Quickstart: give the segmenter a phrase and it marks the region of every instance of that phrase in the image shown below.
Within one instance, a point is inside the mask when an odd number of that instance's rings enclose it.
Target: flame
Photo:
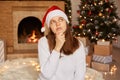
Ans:
[[[32,32],[32,35],[28,38],[27,42],[32,43],[36,43],[38,41],[38,37],[37,39],[35,33],[36,33],[34,29]]]

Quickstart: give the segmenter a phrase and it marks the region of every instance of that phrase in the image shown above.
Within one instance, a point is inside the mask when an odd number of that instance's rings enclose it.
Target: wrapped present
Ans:
[[[112,45],[94,45],[94,54],[103,56],[107,56],[112,54]]]
[[[92,68],[99,71],[106,72],[108,72],[112,69],[110,68],[114,65],[111,61],[111,63],[108,63],[106,64],[93,61],[92,62]]]
[[[87,67],[91,67],[92,55],[87,55],[86,58],[86,63]]]
[[[104,63],[108,63],[112,62],[112,55],[106,56],[102,56],[93,54],[92,60],[98,62]]]
[[[3,43],[6,43],[2,40],[0,40],[0,64],[4,63],[6,58],[5,49],[5,44]]]
[[[100,40],[98,40],[97,43],[97,45],[110,45],[110,41]]]

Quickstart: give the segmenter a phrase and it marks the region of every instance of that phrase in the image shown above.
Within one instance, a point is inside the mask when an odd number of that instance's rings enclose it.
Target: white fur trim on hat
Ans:
[[[69,22],[67,15],[62,11],[60,10],[54,10],[50,12],[49,12],[46,17],[46,21],[45,21],[48,27],[49,27],[50,20],[54,17],[57,16],[63,17],[67,22],[68,24]]]
[[[42,27],[41,30],[41,32],[44,32],[45,31],[45,27]]]

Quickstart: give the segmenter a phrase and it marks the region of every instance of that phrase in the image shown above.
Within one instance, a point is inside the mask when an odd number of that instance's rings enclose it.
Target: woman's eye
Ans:
[[[59,21],[61,22],[65,19],[62,18],[60,18]]]
[[[54,22],[53,20],[49,23],[54,24],[55,24],[55,20]]]

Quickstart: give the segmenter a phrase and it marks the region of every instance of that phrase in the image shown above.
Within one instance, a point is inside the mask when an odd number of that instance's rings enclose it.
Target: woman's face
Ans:
[[[64,33],[66,30],[67,26],[66,21],[63,17],[57,16],[55,17],[53,17],[50,22],[50,27],[54,34]]]

